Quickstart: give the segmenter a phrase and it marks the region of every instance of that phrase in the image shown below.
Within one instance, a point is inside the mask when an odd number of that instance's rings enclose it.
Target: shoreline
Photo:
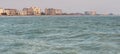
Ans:
[[[17,16],[37,16],[35,17],[40,16],[120,16],[120,15],[13,15],[10,17],[14,16],[12,17]],[[0,17],[8,17],[8,15],[0,15]]]

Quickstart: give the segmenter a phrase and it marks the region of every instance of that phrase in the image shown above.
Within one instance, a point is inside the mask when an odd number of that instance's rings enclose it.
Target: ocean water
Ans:
[[[0,19],[0,54],[120,54],[120,16],[1,16]]]

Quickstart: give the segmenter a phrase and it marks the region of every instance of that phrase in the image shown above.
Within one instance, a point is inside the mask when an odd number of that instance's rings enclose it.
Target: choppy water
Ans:
[[[42,16],[34,17],[36,16],[30,17],[32,16],[21,17],[17,16],[19,17],[0,17],[0,54],[120,54],[120,16]]]

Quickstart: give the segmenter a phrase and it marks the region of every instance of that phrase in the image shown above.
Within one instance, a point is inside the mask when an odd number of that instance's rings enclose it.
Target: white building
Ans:
[[[41,9],[38,7],[31,7],[32,11],[33,9],[33,14],[36,15],[41,15]]]
[[[4,11],[4,9],[0,8],[0,14],[1,16]]]
[[[25,16],[26,14],[27,16],[27,12],[25,11],[19,11],[19,15]]]
[[[60,9],[48,8],[45,9],[45,14],[48,15],[61,15],[62,14],[62,10]]]
[[[55,9],[56,16],[57,15],[61,15],[62,14],[62,10],[60,9]]]
[[[23,15],[41,15],[41,9],[37,7],[32,7],[28,8],[23,8],[23,9],[20,13]]]

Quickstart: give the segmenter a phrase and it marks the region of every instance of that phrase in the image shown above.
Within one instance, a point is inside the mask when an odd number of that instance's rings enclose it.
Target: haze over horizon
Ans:
[[[81,12],[79,13],[83,12],[82,13],[85,11],[87,11],[96,10],[97,12],[98,13],[111,13],[120,14],[120,5],[119,7],[120,3],[120,0],[69,0],[71,1],[65,0],[54,0],[50,1],[46,0],[11,0],[13,1],[9,0],[1,0],[0,3],[0,7],[3,8],[12,8],[21,9],[27,7],[35,6],[39,7],[43,10],[46,8],[58,8],[63,9],[63,12]]]

